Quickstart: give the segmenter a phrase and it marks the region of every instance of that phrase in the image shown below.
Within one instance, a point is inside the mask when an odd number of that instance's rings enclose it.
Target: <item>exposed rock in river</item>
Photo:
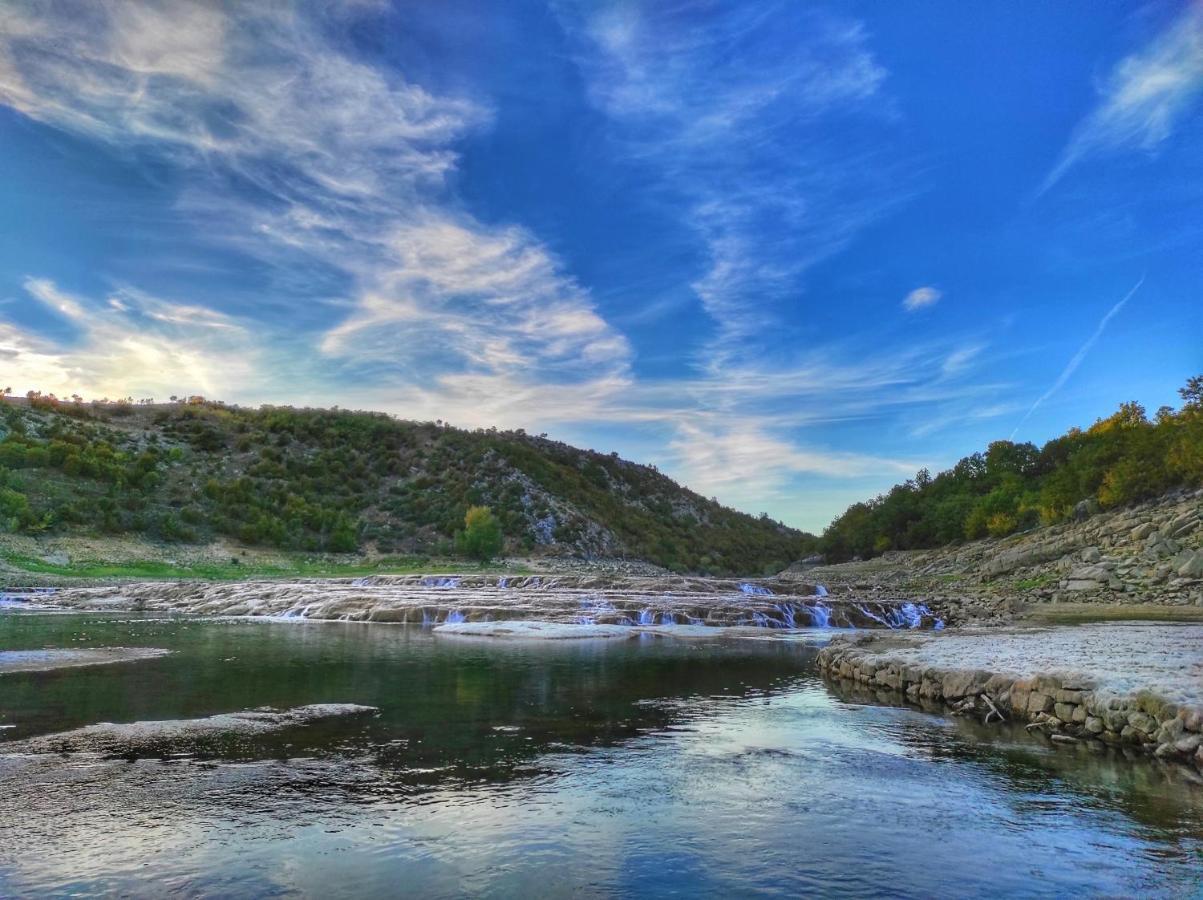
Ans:
[[[26,650],[18,651],[0,651],[0,675],[7,673],[48,671],[56,669],[120,663],[156,658],[169,654],[170,650],[155,648],[138,648],[111,647],[107,648]]]
[[[93,753],[107,755],[136,754],[200,739],[234,735],[262,734],[333,718],[378,713],[377,707],[348,704],[327,703],[302,706],[283,711],[267,710],[249,710],[194,719],[148,721],[123,724],[99,723],[70,731],[0,744],[0,753],[7,755],[23,755],[57,753]]]

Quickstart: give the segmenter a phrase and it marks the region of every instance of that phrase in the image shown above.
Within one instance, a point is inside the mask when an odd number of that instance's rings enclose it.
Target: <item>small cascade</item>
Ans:
[[[505,589],[509,587],[508,580],[509,582],[508,576],[501,576],[498,580],[497,587],[501,589]]]
[[[444,620],[444,624],[458,624],[467,621],[465,616],[460,610],[453,610],[449,612]]]
[[[820,598],[826,598],[828,595],[828,589],[823,585],[820,584],[815,586],[815,592],[814,596]]]
[[[944,626],[943,620],[936,618],[926,605],[906,602],[897,606],[886,608],[879,613],[874,612],[864,605],[859,605],[855,607],[857,611],[870,620],[878,623],[885,627],[896,630],[901,629],[916,629],[921,627],[925,618],[934,619],[933,628],[937,630],[942,630]]]
[[[655,615],[651,609],[644,609],[639,613],[638,622],[639,625],[655,625]]]
[[[668,612],[661,614],[660,625],[673,625],[677,624],[674,615]]]
[[[804,605],[802,608],[810,615],[812,627],[827,628],[831,627],[831,622],[832,610],[820,603],[816,603],[811,606]]]
[[[741,582],[738,587],[742,593],[752,596],[773,596],[773,592],[767,587],[762,585],[758,585],[746,582]]]
[[[460,576],[425,576],[421,582],[423,586],[444,589],[454,589],[460,587]]]
[[[366,587],[371,586],[374,582],[373,576],[363,576],[352,581],[352,587]]]

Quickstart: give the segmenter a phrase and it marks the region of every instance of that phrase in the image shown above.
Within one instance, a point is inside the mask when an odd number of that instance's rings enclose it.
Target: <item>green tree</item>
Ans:
[[[459,553],[486,563],[502,550],[503,540],[500,524],[488,506],[471,506],[465,516],[465,529],[457,534],[456,542]]]

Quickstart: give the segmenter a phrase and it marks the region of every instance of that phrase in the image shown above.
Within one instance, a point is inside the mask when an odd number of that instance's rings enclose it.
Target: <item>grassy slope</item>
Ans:
[[[435,424],[404,422],[381,415],[330,410],[238,409],[217,405],[73,406],[9,402],[0,407],[0,529],[30,534],[135,536],[145,540],[200,545],[224,538],[248,547],[270,547],[299,554],[364,553],[394,558],[450,554],[453,535],[470,504],[489,505],[500,518],[510,553],[633,557],[679,570],[754,574],[778,570],[811,547],[813,539],[770,520],[735,512],[685,489],[652,468],[518,432],[465,431]],[[221,563],[214,563],[214,577],[225,577]],[[230,565],[243,578],[248,570]]]

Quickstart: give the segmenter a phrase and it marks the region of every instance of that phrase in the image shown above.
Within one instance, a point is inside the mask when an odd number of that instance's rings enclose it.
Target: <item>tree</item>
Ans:
[[[1198,408],[1203,407],[1203,375],[1190,377],[1183,388],[1179,389],[1179,393],[1184,402],[1185,406]]]
[[[486,563],[502,550],[503,540],[500,524],[488,506],[471,506],[465,516],[465,529],[456,535],[456,545],[460,553]]]

